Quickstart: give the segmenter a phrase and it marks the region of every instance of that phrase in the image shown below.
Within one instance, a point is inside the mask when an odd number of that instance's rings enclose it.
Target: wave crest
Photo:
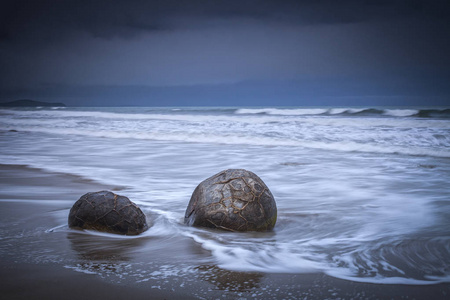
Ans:
[[[370,108],[291,108],[260,108],[256,109],[242,108],[235,111],[236,114],[250,114],[271,115],[294,116],[301,116],[322,115],[326,116],[331,115],[356,116],[378,116],[401,117],[439,118],[450,118],[450,109],[412,109],[400,108],[392,109]]]

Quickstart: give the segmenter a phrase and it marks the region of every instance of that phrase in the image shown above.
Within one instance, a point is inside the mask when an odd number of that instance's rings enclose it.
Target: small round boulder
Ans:
[[[105,232],[129,235],[136,235],[142,233],[148,228],[145,215],[137,205],[130,201],[127,197],[118,195],[108,191],[100,191],[85,194],[74,204],[70,211],[68,219],[68,223],[70,228],[90,229]]]
[[[271,230],[275,225],[277,217],[277,210],[276,203],[272,194],[269,189],[261,179],[255,174],[249,171],[242,169],[230,169],[221,172],[201,182],[194,191],[187,208],[185,215],[185,224],[192,226],[199,226],[217,228],[232,231],[262,231]]]

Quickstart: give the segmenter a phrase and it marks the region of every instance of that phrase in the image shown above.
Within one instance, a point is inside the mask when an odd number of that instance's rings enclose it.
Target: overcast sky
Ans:
[[[62,101],[69,105],[157,105],[255,105],[259,106],[290,105],[338,105],[450,105],[450,1],[391,1],[387,0],[323,1],[192,0],[188,1],[82,1],[47,0],[27,1],[2,1],[0,9],[0,102],[24,98],[47,101]]]

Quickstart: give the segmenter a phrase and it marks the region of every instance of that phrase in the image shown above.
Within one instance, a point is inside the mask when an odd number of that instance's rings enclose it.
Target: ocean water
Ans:
[[[87,261],[70,259],[67,253],[52,252],[51,260],[78,271],[103,275],[113,272],[120,277],[143,281],[160,276],[182,276],[199,268],[219,268],[223,270],[264,273],[322,273],[351,281],[390,284],[432,284],[450,281],[450,108],[232,108],[228,107],[148,108],[69,108],[0,109],[0,164],[24,165],[52,172],[65,173],[121,188],[117,193],[128,197],[140,206],[148,218],[151,228],[139,237],[127,237],[89,232],[79,233],[67,228],[67,217],[70,205],[52,215],[58,226],[37,229],[48,233],[61,232],[70,240],[76,235],[83,234],[87,240],[93,236],[115,242],[102,244],[86,242],[74,247],[74,251],[95,254],[100,246],[117,252],[124,247],[128,255],[136,257],[131,263],[115,265],[119,271]],[[183,224],[184,213],[193,191],[201,181],[223,170],[232,168],[244,168],[257,174],[269,187],[277,202],[278,220],[274,231],[259,233],[235,233],[189,227]],[[139,263],[145,253],[158,259],[158,271],[147,272]],[[157,263],[149,258],[146,264]]]

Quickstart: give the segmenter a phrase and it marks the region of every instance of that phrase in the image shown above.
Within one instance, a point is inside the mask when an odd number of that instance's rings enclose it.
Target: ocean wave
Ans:
[[[225,126],[243,126],[264,124],[286,126],[298,126],[327,126],[340,127],[344,126],[357,127],[377,127],[384,126],[410,128],[418,127],[443,128],[448,128],[448,122],[436,122],[432,119],[404,118],[361,118],[356,123],[351,116],[343,117],[347,109],[331,109],[329,118],[318,118],[314,115],[301,118],[292,118],[292,116],[272,115],[265,114],[261,115],[238,115],[234,114],[212,115],[168,114],[154,114],[102,112],[68,111],[63,113],[51,111],[35,112],[30,111],[10,113],[3,112],[4,117],[0,119],[0,126],[5,130],[21,130],[31,126],[36,127],[77,128],[86,127],[86,129],[95,125],[97,130],[108,129],[112,128],[120,122],[121,129],[136,129],[136,125],[151,122],[159,122],[151,125],[166,128],[170,126],[194,127],[200,125],[205,125],[217,128]],[[354,109],[351,113],[357,114],[363,111]],[[405,114],[402,112],[390,111],[391,114]]]
[[[123,121],[173,121],[196,122],[218,122],[218,121],[246,123],[253,123],[257,124],[262,123],[282,121],[273,116],[267,116],[263,119],[260,115],[252,118],[243,118],[239,116],[231,114],[220,114],[216,115],[207,113],[212,111],[202,111],[206,114],[196,114],[176,113],[176,110],[173,114],[157,113],[153,112],[149,113],[136,113],[89,111],[60,111],[62,110],[54,111],[49,110],[35,111],[0,111],[0,115],[4,115],[9,117],[8,122],[22,123],[29,122],[39,123],[52,122],[58,123],[63,118],[65,123],[70,121],[75,122],[81,120],[100,120]]]
[[[302,107],[290,108],[271,107],[263,108],[244,108],[222,107],[212,107],[190,108],[175,107],[173,108],[159,108],[123,109],[120,113],[111,108],[104,110],[93,109],[89,110],[74,108],[46,108],[37,110],[9,109],[4,108],[0,109],[0,115],[14,115],[33,116],[40,115],[44,117],[90,117],[110,119],[130,119],[141,120],[157,118],[165,118],[189,116],[193,116],[197,117],[206,116],[216,117],[221,116],[244,115],[263,115],[286,116],[371,116],[398,117],[439,118],[450,118],[450,108],[395,108],[367,107],[355,108],[350,107],[334,108],[330,107],[310,108],[300,108]]]
[[[267,250],[263,245],[259,244],[260,249],[247,249],[243,246],[234,243],[228,244],[220,242],[210,238],[202,237],[199,230],[190,230],[194,232],[185,231],[181,234],[191,238],[205,249],[211,252],[218,262],[218,266],[222,268],[234,271],[255,272],[284,273],[308,273],[319,272],[325,265],[318,261],[315,261],[304,258],[301,255],[282,250],[276,251],[269,246]]]
[[[366,241],[338,239],[325,239],[322,247],[317,247],[308,241],[294,241],[274,244],[269,237],[260,236],[257,243],[246,243],[230,236],[218,238],[200,229],[189,228],[181,234],[190,237],[204,249],[210,251],[220,268],[241,272],[283,273],[299,274],[304,273],[324,273],[337,278],[354,281],[381,284],[408,284],[427,285],[450,281],[449,266],[449,239],[444,238],[417,240],[400,239],[382,243]],[[323,249],[333,248],[336,254],[331,255]]]
[[[3,111],[3,113],[12,115],[28,117],[41,118],[81,118],[88,117],[92,118],[111,119],[119,119],[142,120],[151,119],[158,116],[154,114],[134,113],[119,113],[115,112],[95,111],[89,111],[67,110],[43,110],[35,111],[13,110]],[[171,117],[168,114],[167,117]]]
[[[293,116],[300,115],[317,115],[324,114],[329,110],[327,109],[318,108],[304,109],[299,108],[297,109],[290,109],[268,108],[255,109],[245,108],[240,108],[242,109],[238,109],[234,112],[237,114],[257,114],[280,115],[284,115],[288,116],[289,115]]]
[[[330,115],[357,116],[378,116],[401,117],[410,117],[433,118],[450,118],[450,109],[422,109],[398,108],[394,109],[374,108],[291,108],[260,108],[256,109],[248,108],[242,108],[235,111],[236,114],[245,114],[252,115],[252,114],[265,115],[300,116],[323,115],[325,116]]]
[[[397,117],[402,117],[417,116],[419,112],[419,110],[411,109],[385,109],[387,110],[383,110],[383,114],[385,115]]]
[[[361,282],[392,284],[433,284],[450,281],[450,275],[448,272],[450,265],[450,239],[446,238],[417,238],[411,239],[407,238],[389,241],[377,242],[360,247],[360,249],[347,253],[337,254],[332,258],[334,267],[326,271],[328,275],[344,279]]]
[[[287,138],[254,136],[232,134],[204,133],[180,131],[180,132],[137,132],[102,130],[91,130],[71,128],[59,128],[27,127],[22,130],[29,132],[35,132],[64,135],[74,135],[103,138],[147,140],[195,143],[261,146],[267,146],[274,147],[278,146],[297,147],[309,149],[328,150],[347,152],[377,153],[384,154],[400,154],[416,156],[450,157],[450,151],[444,148],[422,147],[415,145],[410,145],[407,147],[399,145],[380,145],[368,143],[360,143],[353,141],[321,141],[299,140]]]
[[[0,109],[0,114],[10,119],[15,118],[22,121],[26,119],[34,119],[39,121],[50,120],[57,120],[63,118],[66,123],[69,120],[75,121],[82,120],[97,120],[150,121],[154,120],[169,121],[204,122],[230,121],[240,123],[250,123],[257,124],[262,123],[296,121],[292,117],[298,116],[307,117],[318,117],[322,116],[339,117],[366,117],[366,120],[379,118],[400,120],[408,118],[423,119],[450,119],[450,109],[427,109],[397,108],[393,109],[381,108],[273,108],[204,109],[198,110],[173,108],[168,110],[128,111],[125,110],[121,112],[110,111],[61,110],[16,110]],[[241,117],[246,114],[245,118]]]
[[[417,115],[418,117],[431,118],[450,118],[450,109],[420,109]]]

